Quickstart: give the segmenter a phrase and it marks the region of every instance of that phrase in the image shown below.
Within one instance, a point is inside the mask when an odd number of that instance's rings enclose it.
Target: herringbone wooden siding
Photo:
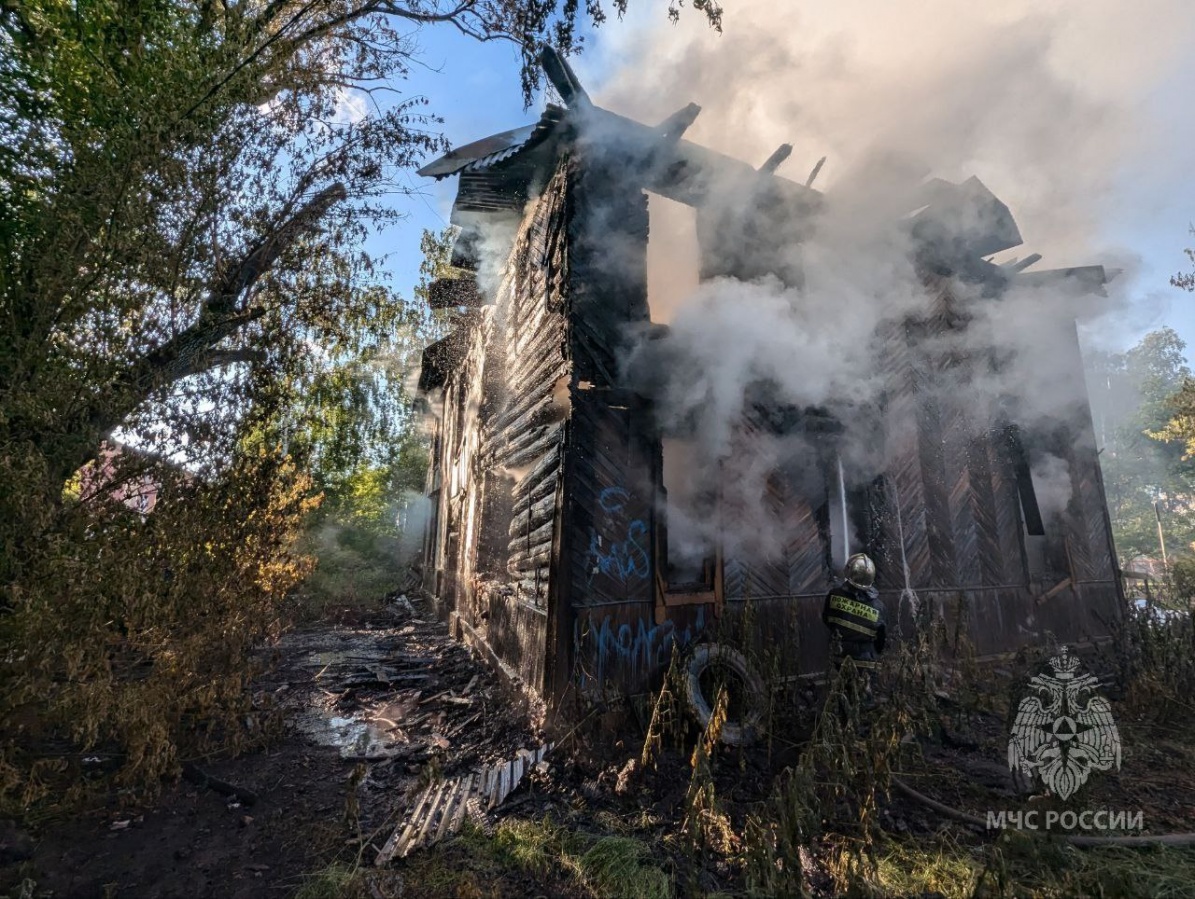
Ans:
[[[993,476],[991,454],[991,436],[990,432],[970,439],[967,449],[968,478],[971,513],[973,522],[980,583],[986,586],[994,586],[1013,582],[1007,579],[1003,555],[1005,551],[1001,531],[1001,520]]]
[[[1011,437],[1005,428],[993,428],[988,431],[988,451],[992,481],[1000,548],[998,560],[1003,566],[1003,584],[1027,584],[1024,526],[1012,456]]]
[[[892,560],[904,558],[912,585],[929,586],[932,568],[927,520],[927,501],[921,461],[917,385],[913,356],[905,323],[895,323],[884,326],[881,365],[888,397],[884,418],[888,450],[887,476],[899,510],[899,521],[896,508],[887,518],[884,529],[886,543],[894,548]]]
[[[728,551],[724,571],[725,592],[728,597],[745,599],[784,596],[790,593],[790,551],[806,565],[824,545],[818,534],[811,540],[793,541],[790,529],[792,506],[801,504],[783,477],[775,472],[759,484],[760,495],[742,497],[724,496],[720,505],[723,532],[743,536],[755,531],[761,532],[761,540],[741,540],[733,553]],[[734,445],[727,462],[733,466],[735,460],[751,459],[760,456],[762,441],[766,440],[758,424],[747,418],[734,435]],[[724,476],[739,481],[733,471]],[[814,589],[822,589],[823,577]]]

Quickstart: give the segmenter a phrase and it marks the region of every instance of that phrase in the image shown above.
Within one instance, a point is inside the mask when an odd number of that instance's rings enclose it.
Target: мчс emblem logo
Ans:
[[[1029,686],[1037,693],[1023,698],[1019,704],[1009,743],[1008,758],[1010,770],[1019,770],[1028,777],[1039,776],[1047,789],[1065,800],[1085,783],[1093,770],[1105,771],[1115,766],[1119,771],[1121,760],[1120,738],[1107,701],[1094,692],[1099,682],[1093,675],[1079,672],[1079,660],[1063,647],[1059,655],[1049,661],[1054,676],[1041,674],[1030,679]]]

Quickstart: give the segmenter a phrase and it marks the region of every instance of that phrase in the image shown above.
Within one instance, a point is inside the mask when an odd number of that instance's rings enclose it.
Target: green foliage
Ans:
[[[475,831],[471,838],[474,844],[495,855],[502,862],[540,876],[555,872],[562,873],[597,899],[666,899],[672,895],[671,879],[652,861],[649,847],[640,840],[624,836],[603,836],[596,839],[565,829],[547,817],[538,821],[515,819],[503,821],[496,830],[490,849]]]
[[[1176,555],[1191,551],[1195,542],[1195,463],[1188,455],[1181,421],[1184,397],[1192,397],[1191,374],[1184,357],[1185,343],[1168,327],[1146,335],[1138,345],[1121,356],[1097,355],[1090,360],[1089,371],[1097,431],[1104,448],[1101,463],[1118,554],[1124,567],[1131,569],[1135,558],[1160,556],[1154,502],[1160,503],[1163,532],[1169,553]]]
[[[1195,692],[1195,626],[1189,613],[1168,612],[1155,607],[1142,609],[1132,608],[1127,611],[1117,633],[1117,657],[1120,679],[1126,690],[1125,702],[1139,716],[1161,723],[1190,721],[1194,710],[1191,699]]]
[[[546,39],[570,51],[577,15],[603,16],[598,5],[566,2],[441,3],[436,0],[268,0],[220,4],[201,0],[28,0],[0,3],[0,422],[0,710],[6,725],[0,765],[0,793],[9,812],[84,780],[79,754],[103,750],[124,786],[153,789],[183,754],[244,746],[250,648],[277,630],[282,601],[311,567],[294,542],[322,490],[331,500],[323,524],[345,516],[355,535],[340,543],[360,555],[385,538],[396,496],[420,466],[408,399],[400,385],[438,323],[396,293],[363,247],[367,234],[398,219],[389,196],[403,192],[395,175],[444,146],[422,101],[397,92],[415,49],[410,26],[445,23],[481,39],[517,40],[528,63]],[[102,459],[89,492],[69,482],[115,434],[136,448],[110,466]],[[122,484],[158,483],[158,507],[144,517],[121,501]],[[364,119],[345,113],[355,90],[376,101]]]
[[[368,896],[367,889],[361,869],[357,866],[349,866],[338,863],[333,863],[307,877],[295,895],[295,899],[355,899]]]
[[[537,894],[583,896],[595,899],[667,899],[674,895],[671,876],[654,860],[651,845],[636,838],[619,834],[581,832],[548,816],[539,819],[505,818],[488,833],[468,820],[457,837],[408,858],[403,871],[409,884],[418,884],[418,895],[439,896],[525,895],[529,877],[537,884]]]
[[[1174,595],[1180,606],[1189,609],[1195,604],[1195,556],[1186,556],[1175,560],[1171,563],[1170,570]]]
[[[1080,896],[1135,897],[1181,897],[1189,895],[1191,879],[1195,874],[1195,853],[1187,849],[1138,850],[1113,847],[1083,850],[1051,843],[1036,836],[1004,834],[997,843],[977,848],[945,835],[929,840],[894,839],[885,843],[879,853],[878,893],[885,896],[940,896],[946,899],[1009,899],[1024,896],[1058,899]]]
[[[279,602],[307,574],[308,562],[292,552],[295,538],[312,505],[309,486],[290,461],[273,452],[243,454],[228,471],[210,481],[176,475],[161,480],[155,512],[144,517],[101,492],[60,510],[55,530],[26,545],[20,581],[10,586],[12,605],[0,623],[0,640],[7,649],[0,668],[6,688],[0,698],[0,717],[12,724],[0,749],[0,798],[7,813],[16,813],[56,792],[58,801],[82,796],[81,757],[92,753],[108,760],[122,785],[151,787],[183,757],[252,743],[263,735],[263,720],[252,713],[246,689],[253,646],[280,629]]]
[[[629,837],[607,836],[601,838],[580,857],[577,864],[582,878],[598,896],[621,897],[625,899],[669,899],[672,895],[671,880],[664,871],[652,863],[648,847],[642,841]]]

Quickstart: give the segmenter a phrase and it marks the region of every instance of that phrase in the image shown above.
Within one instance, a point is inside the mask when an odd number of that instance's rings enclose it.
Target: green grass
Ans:
[[[355,899],[366,896],[366,885],[360,868],[339,863],[333,863],[309,876],[295,895],[295,899]]]
[[[965,844],[944,836],[922,839],[887,840],[879,849],[877,883],[853,885],[856,892],[895,896],[937,893],[949,899],[959,899],[1033,896],[1042,899],[1064,899],[1075,896],[1106,897],[1153,897],[1171,899],[1191,896],[1195,882],[1195,850],[1162,848],[1147,849],[1107,848],[1082,850],[1036,836],[1007,834],[994,844]]]
[[[410,872],[406,882],[419,885],[418,896],[521,896],[527,878],[531,878],[548,895],[564,895],[602,899],[671,899],[674,893],[671,879],[666,871],[653,861],[650,845],[631,836],[593,835],[570,830],[547,817],[537,820],[512,818],[499,823],[491,837],[475,825],[467,825],[455,839],[427,852],[418,853],[407,860],[403,870]]]
[[[607,836],[600,839],[580,857],[578,864],[582,880],[599,896],[618,897],[625,899],[669,899],[673,893],[671,880],[665,871],[651,863],[648,848],[642,841],[628,837]]]
[[[885,895],[918,895],[924,893],[938,893],[950,899],[970,899],[983,869],[982,860],[978,860],[959,844],[944,840],[937,842],[909,840],[889,841],[878,854],[878,886]]]

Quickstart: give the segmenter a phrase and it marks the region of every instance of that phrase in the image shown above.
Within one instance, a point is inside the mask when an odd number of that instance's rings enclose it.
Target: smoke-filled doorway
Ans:
[[[666,562],[664,576],[669,588],[697,588],[712,589],[715,555],[716,489],[705,481],[697,456],[697,448],[691,439],[668,437],[661,440],[662,458],[660,501],[660,540],[663,558]]]

